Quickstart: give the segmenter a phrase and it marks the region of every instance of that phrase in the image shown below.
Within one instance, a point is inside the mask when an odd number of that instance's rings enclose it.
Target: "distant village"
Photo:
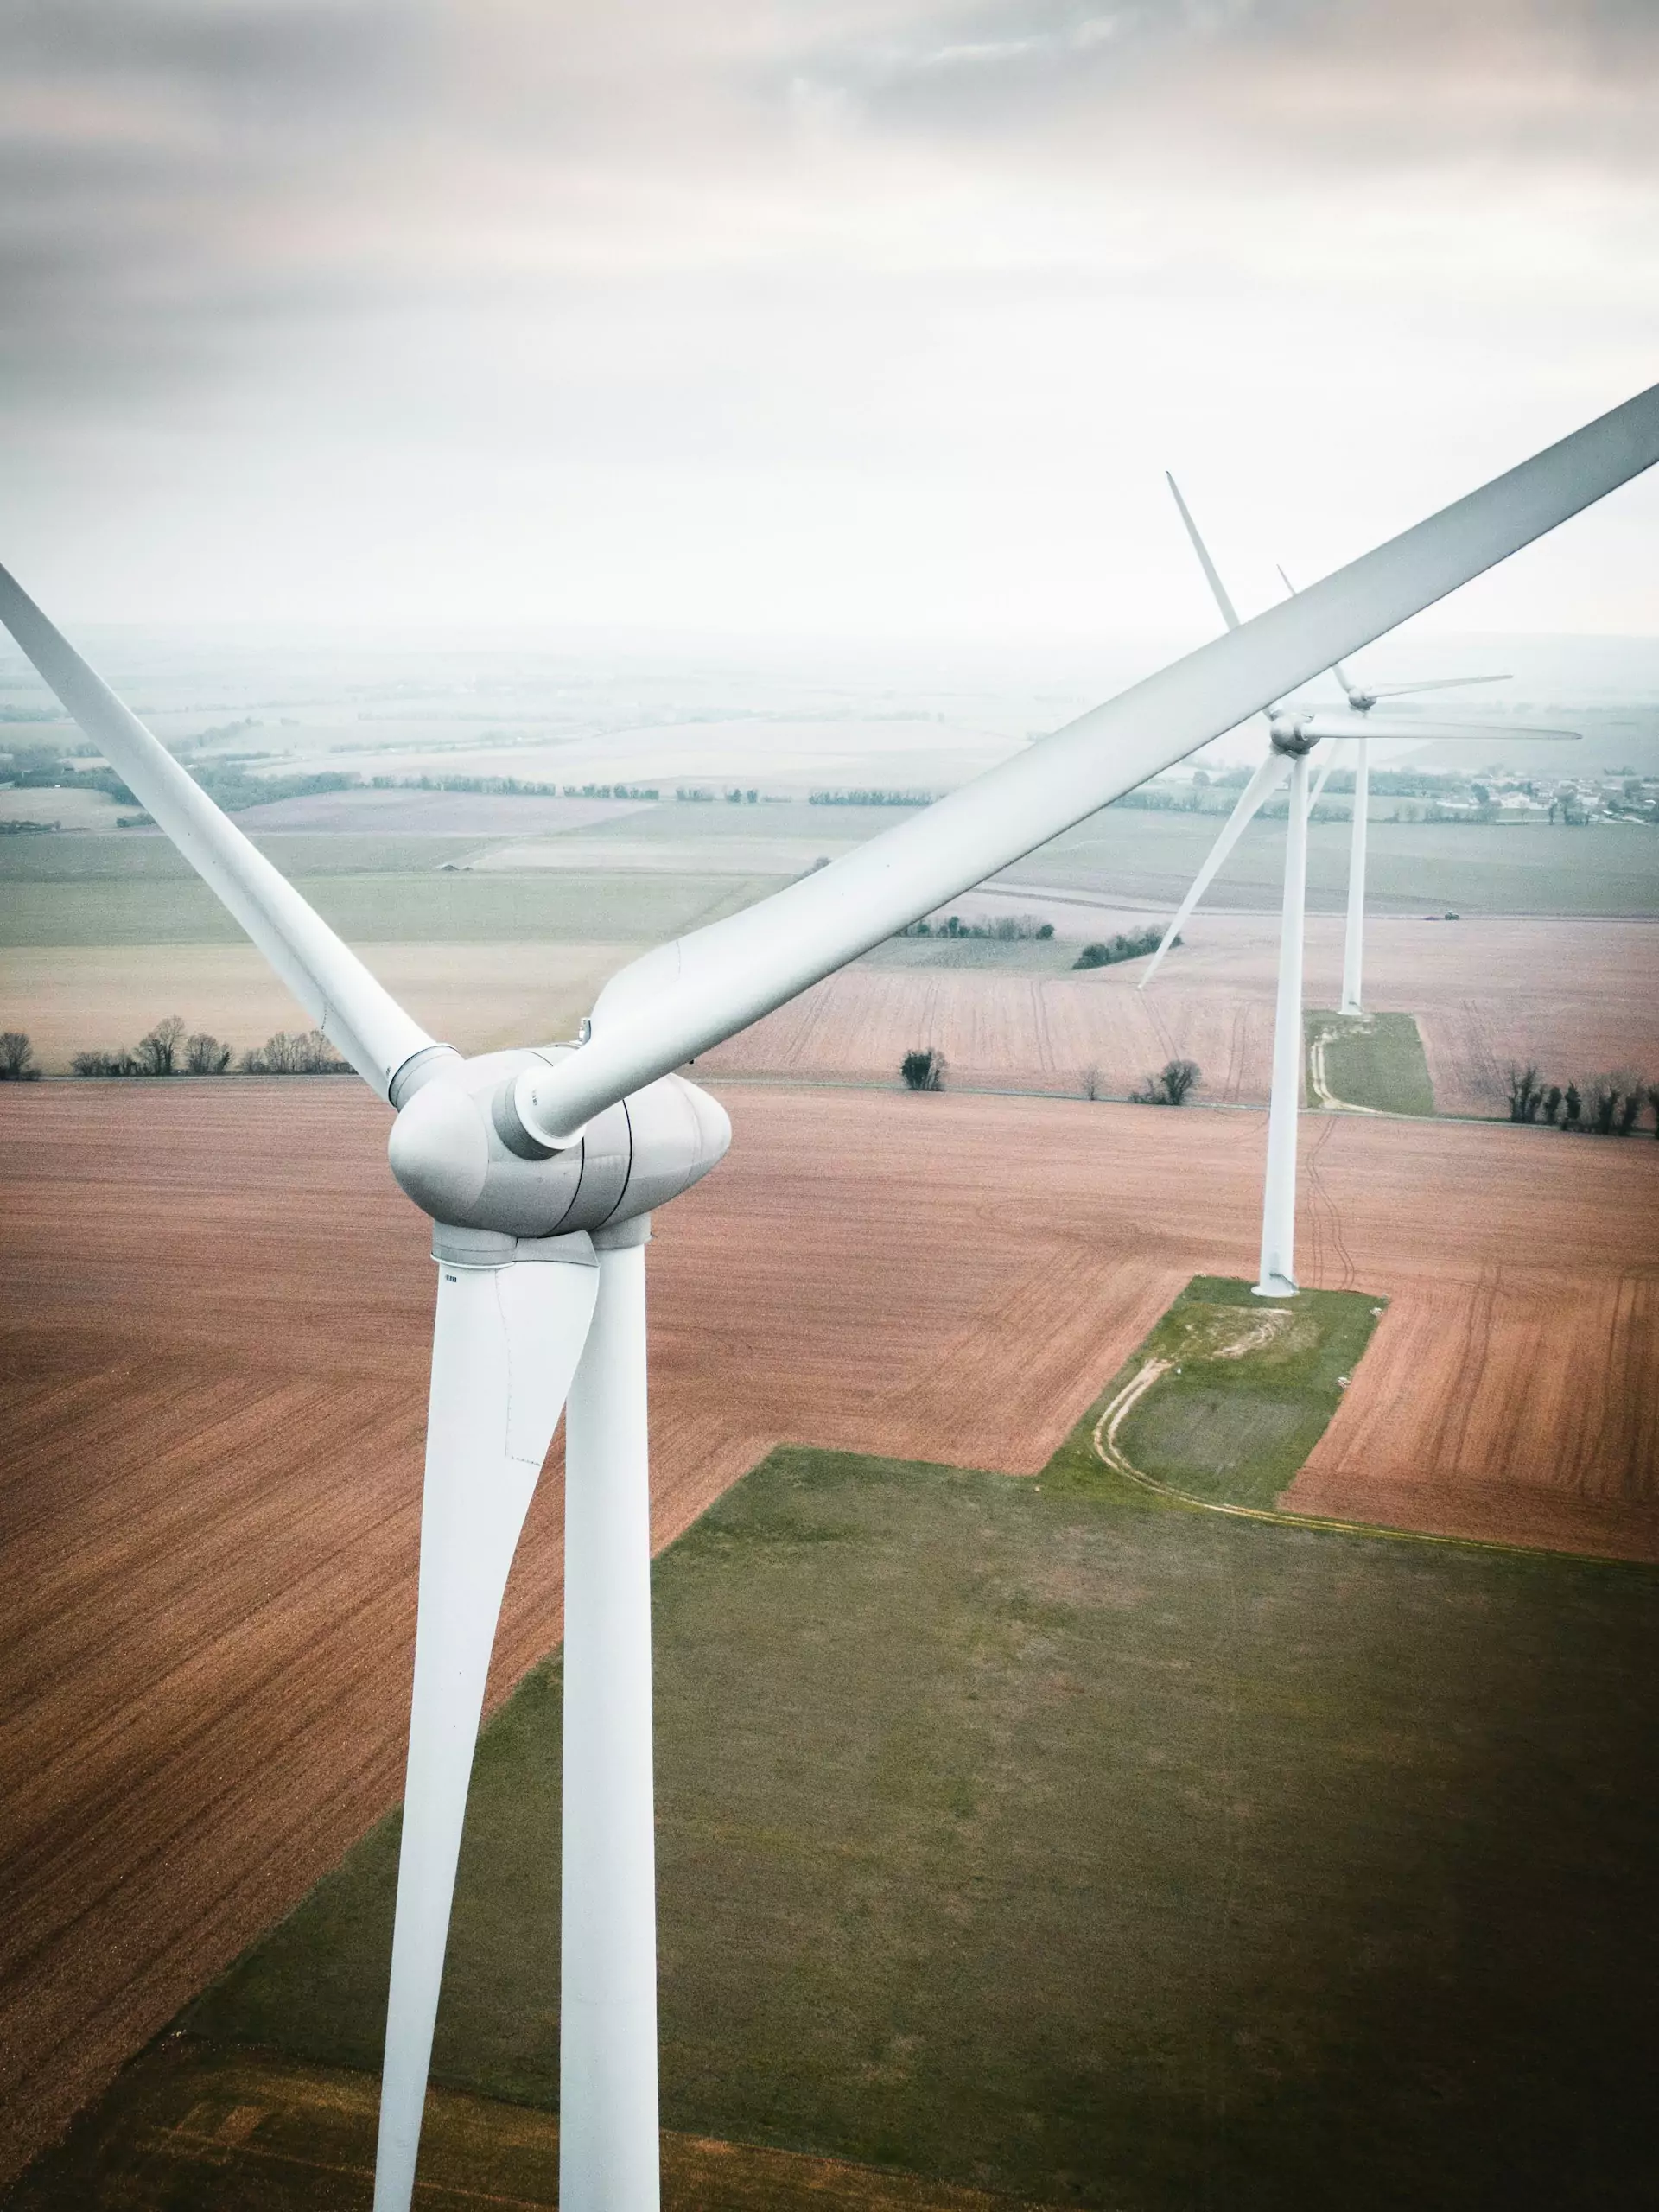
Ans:
[[[1371,817],[1410,822],[1582,827],[1624,822],[1659,827],[1659,778],[1623,770],[1610,774],[1550,776],[1493,768],[1473,776],[1454,771],[1408,767],[1373,769],[1370,780]],[[1116,803],[1160,810],[1224,811],[1249,774],[1244,767],[1209,772],[1201,767],[1162,775]],[[1315,817],[1348,817],[1353,786],[1353,773],[1338,768],[1328,778]],[[1261,810],[1265,818],[1283,817],[1287,803],[1281,798]]]
[[[1659,778],[1634,776],[1545,778],[1496,773],[1477,780],[1448,776],[1446,793],[1429,795],[1418,805],[1403,801],[1395,818],[1434,821],[1469,820],[1502,824],[1560,823],[1568,826],[1588,826],[1599,822],[1630,819],[1659,825]]]

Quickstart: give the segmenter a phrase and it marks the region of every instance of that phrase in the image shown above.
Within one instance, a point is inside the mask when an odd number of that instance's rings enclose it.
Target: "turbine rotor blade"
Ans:
[[[1288,769],[1287,755],[1270,749],[1249,781],[1166,931],[1137,988],[1143,991],[1150,983],[1167,951],[1249,822],[1285,778]]]
[[[1308,797],[1307,815],[1311,818],[1328,781],[1333,769],[1338,764],[1338,754],[1344,745],[1354,741],[1351,740],[1338,740],[1333,741]]]
[[[592,1322],[600,1275],[591,1240],[581,1234],[531,1242],[448,1230],[438,1225],[433,1243],[439,1274],[423,1495],[415,1669],[373,2198],[374,2212],[408,2212],[414,2183],[421,2123],[468,1783],[500,1604],[519,1533]]]
[[[1405,683],[1368,686],[1367,696],[1374,699],[1407,696],[1452,688],[1486,684],[1512,680],[1508,673],[1493,674],[1428,680]]]
[[[1335,677],[1351,702],[1361,693],[1340,660],[1332,662],[1330,671]],[[1287,593],[1293,597],[1296,596],[1296,589],[1282,564],[1276,564],[1279,574]]]
[[[1234,631],[1240,627],[1240,620],[1172,474],[1166,471],[1166,480],[1189,537],[1228,630]]]
[[[289,989],[370,1086],[388,1099],[399,1067],[435,1044],[355,956],[105,683],[3,569],[0,569],[0,620],[86,736],[98,745],[154,819],[241,925]]]
[[[1581,732],[1535,725],[1514,726],[1467,722],[1445,723],[1405,720],[1394,721],[1369,713],[1363,715],[1317,713],[1295,716],[1297,726],[1304,736],[1317,740],[1346,741],[1362,736],[1439,741],[1476,740],[1484,742],[1507,739],[1580,741]]]

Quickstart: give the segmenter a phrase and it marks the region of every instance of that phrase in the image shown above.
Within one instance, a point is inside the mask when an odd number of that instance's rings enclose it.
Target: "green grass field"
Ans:
[[[128,833],[99,836],[57,836],[0,839],[0,887],[17,883],[195,882],[195,871],[170,842],[157,834]],[[285,875],[311,879],[333,875],[431,874],[445,861],[461,859],[477,850],[483,841],[476,837],[385,836],[351,834],[267,835],[253,841]]]
[[[1374,822],[1370,829],[1367,885],[1370,910],[1379,914],[1442,912],[1645,916],[1659,915],[1659,836],[1645,825],[1618,824],[1586,829]],[[1120,896],[1177,904],[1216,838],[1215,817],[1117,807],[1096,815],[1006,871],[1001,881],[1110,891]],[[1217,907],[1277,908],[1283,891],[1284,823],[1255,823],[1237,845],[1207,898]],[[1314,823],[1308,837],[1308,903],[1313,911],[1338,912],[1345,901],[1349,834],[1346,823]]]
[[[1310,1104],[1321,1104],[1314,1048],[1321,1044],[1324,1087],[1332,1098],[1345,1103],[1395,1114],[1432,1116],[1435,1110],[1433,1086],[1415,1017],[1405,1013],[1382,1013],[1357,1017],[1307,1010],[1304,1014],[1305,1036],[1309,1052],[1308,1095]]]
[[[1599,2207],[1638,2202],[1647,2184],[1659,1954],[1650,1873],[1659,1805],[1647,1709],[1659,1648],[1650,1571],[1219,1518],[1150,1497],[1099,1464],[1088,1418],[1035,1481],[784,1448],[728,1493],[655,1565],[664,2124],[687,2133],[871,2162],[1043,2202],[1163,2212],[1199,2208]],[[559,1668],[556,1656],[531,1673],[480,1741],[435,2057],[436,2081],[522,2108],[556,2103]],[[397,1836],[394,1815],[184,2018],[208,2055],[260,2050],[299,2066],[372,2070],[379,2057]],[[99,2115],[13,2199],[23,2206],[198,2202],[95,2182]],[[485,2124],[474,2122],[474,2185],[500,2188]],[[524,2130],[504,2111],[501,2158],[518,2156]],[[298,2184],[248,2202],[308,2203]],[[124,2141],[151,2109],[132,2091]]]
[[[1134,1468],[1185,1496],[1204,1502],[1270,1507],[1301,1468],[1340,1403],[1343,1390],[1362,1357],[1385,1301],[1364,1293],[1305,1290],[1292,1300],[1259,1300],[1244,1281],[1199,1276],[1192,1281],[1108,1389],[1108,1404],[1154,1361],[1166,1370],[1132,1405],[1116,1431],[1116,1444]]]
[[[628,875],[546,873],[524,875],[437,873],[435,864],[424,873],[296,874],[296,887],[347,941],[470,944],[544,940],[656,943],[734,912],[779,887],[779,878],[686,875],[647,871]],[[13,946],[244,943],[243,932],[204,884],[190,876],[139,873],[130,875],[52,881],[0,880],[0,944]]]

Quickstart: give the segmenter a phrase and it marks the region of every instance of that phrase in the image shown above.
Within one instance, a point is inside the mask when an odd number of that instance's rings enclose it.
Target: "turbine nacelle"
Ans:
[[[677,1074],[664,1076],[594,1116],[572,1139],[557,1147],[545,1143],[526,1126],[515,1101],[523,1089],[576,1048],[551,1046],[490,1053],[469,1059],[446,1055],[402,1106],[388,1142],[391,1169],[405,1194],[434,1220],[447,1226],[512,1237],[541,1238],[613,1226],[645,1214],[690,1187],[716,1165],[729,1147],[731,1130],[726,1112],[710,1095]]]

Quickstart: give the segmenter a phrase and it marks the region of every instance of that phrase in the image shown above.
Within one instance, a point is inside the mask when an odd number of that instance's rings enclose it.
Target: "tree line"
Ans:
[[[189,1033],[184,1018],[175,1014],[159,1022],[131,1047],[77,1052],[70,1061],[74,1076],[86,1077],[163,1078],[177,1076],[222,1076],[235,1071],[247,1074],[284,1075],[351,1073],[351,1067],[318,1029],[296,1033],[280,1032],[237,1057],[233,1046],[204,1031]],[[41,1078],[30,1037],[20,1030],[0,1032],[0,1081],[33,1082]]]
[[[861,788],[849,790],[815,790],[809,794],[809,803],[815,805],[925,807],[933,804],[935,794],[927,791],[882,788]]]
[[[1535,1065],[1511,1065],[1508,1077],[1509,1118],[1514,1122],[1554,1126],[1570,1133],[1629,1136],[1636,1130],[1644,1109],[1652,1112],[1655,1136],[1659,1139],[1659,1087],[1624,1073],[1590,1076],[1582,1083],[1546,1084]]]
[[[924,918],[906,926],[898,935],[904,938],[991,940],[1003,942],[1052,940],[1055,933],[1052,924],[1039,923],[1027,916],[1001,916],[980,924],[964,923],[954,913],[940,923]]]

